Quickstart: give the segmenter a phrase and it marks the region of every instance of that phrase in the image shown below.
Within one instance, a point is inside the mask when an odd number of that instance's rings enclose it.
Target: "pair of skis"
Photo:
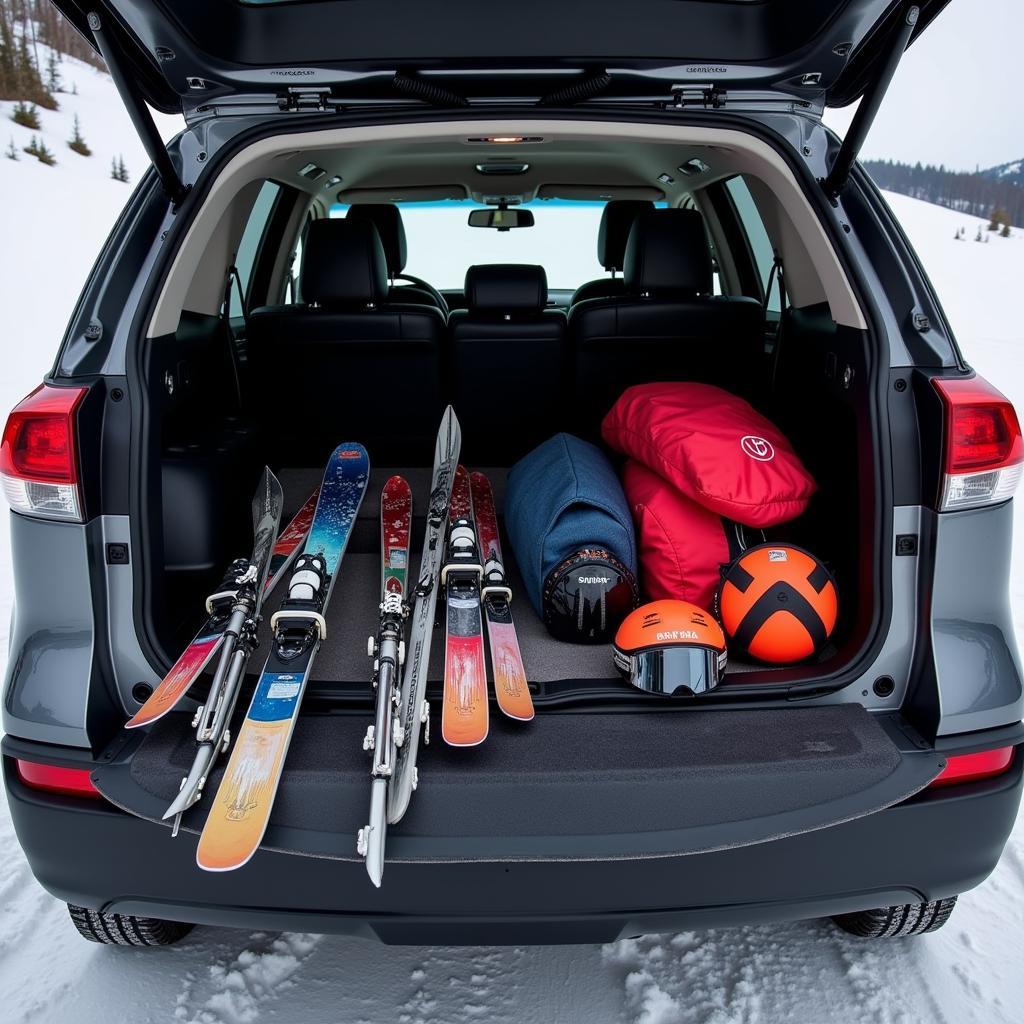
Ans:
[[[354,443],[339,446],[329,460],[322,484],[275,542],[281,514],[281,485],[267,468],[253,504],[255,544],[252,558],[235,562],[221,587],[207,602],[208,617],[196,638],[136,715],[127,724],[130,729],[151,724],[174,707],[219,649],[220,657],[207,700],[195,715],[197,749],[191,769],[163,818],[174,819],[175,835],[182,813],[198,801],[217,757],[230,746],[229,724],[237,702],[246,665],[254,647],[262,601],[294,561],[286,599],[272,618],[273,646],[253,696],[199,842],[197,864],[213,872],[240,867],[253,856],[265,832],[303,694],[316,653],[326,633],[325,608],[369,479],[369,458],[363,446]]]
[[[195,637],[142,706],[125,725],[131,729],[151,725],[170,711],[178,704],[220,649],[228,633],[227,629],[239,592],[243,587],[252,586],[253,593],[245,596],[253,603],[253,623],[258,615],[263,599],[271,593],[288,568],[310,528],[320,490],[315,491],[295,515],[269,551],[269,563],[264,571],[263,563],[267,550],[267,539],[276,535],[281,513],[281,493],[279,483],[268,468],[264,473],[253,501],[252,509],[255,544],[251,558],[235,560],[214,594],[206,599],[207,617]],[[253,575],[262,576],[266,577],[261,589],[254,586]]]
[[[457,470],[449,514],[448,558],[441,574],[446,591],[446,648],[442,732],[445,742],[454,746],[476,746],[484,741],[488,733],[488,703],[482,620],[486,618],[498,708],[511,718],[528,722],[535,715],[510,608],[512,593],[508,585],[502,559],[495,506],[490,482],[482,472],[469,473],[460,465]]]
[[[397,476],[387,481],[381,495],[382,586],[378,634],[370,638],[368,651],[375,658],[376,716],[364,739],[364,749],[372,751],[370,819],[357,835],[357,851],[363,856],[373,885],[381,886],[387,827],[402,819],[418,780],[417,758],[420,739],[429,743],[429,706],[424,696],[438,591],[446,587],[446,648],[445,695],[442,728],[445,740],[452,745],[477,745],[486,737],[488,715],[486,673],[481,625],[481,601],[487,618],[499,707],[512,717],[527,721],[533,717],[533,708],[509,607],[511,592],[505,580],[491,484],[483,474],[470,475],[458,463],[462,435],[452,407],[447,408],[437,438],[420,574],[414,592],[408,660],[402,638],[405,618],[409,615],[408,567],[413,498],[407,481]],[[478,555],[476,527],[484,557]],[[404,666],[401,691],[397,679]]]

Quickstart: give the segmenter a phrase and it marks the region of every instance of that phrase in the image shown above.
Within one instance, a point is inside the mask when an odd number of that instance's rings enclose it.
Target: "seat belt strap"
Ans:
[[[231,297],[233,286],[237,286],[243,321],[248,326],[248,321],[245,305],[244,295],[240,275],[236,265],[232,264],[227,269],[224,297],[222,302],[221,313],[222,320],[224,325],[230,363],[232,371],[238,407],[240,411],[244,404],[239,365],[236,336],[231,323],[230,312]]]
[[[783,329],[787,307],[787,298],[783,264],[780,255],[775,252],[764,295],[764,310],[767,314],[773,284],[777,282],[779,296],[780,314],[771,353],[771,369],[770,378],[771,390],[774,394],[776,387],[776,381],[782,341]]]

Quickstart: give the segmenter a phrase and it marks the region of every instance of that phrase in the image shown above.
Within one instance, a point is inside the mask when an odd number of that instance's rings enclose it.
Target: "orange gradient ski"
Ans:
[[[124,726],[129,729],[140,728],[156,721],[172,710],[207,666],[220,646],[223,639],[223,632],[209,633],[209,627],[217,625],[212,618],[204,625],[204,629],[186,649],[140,709]],[[222,616],[219,623],[222,630],[227,620],[227,616]]]
[[[255,852],[265,831],[282,772],[284,760],[297,717],[296,709],[303,688],[301,675],[277,674],[261,694],[257,694],[232,753],[201,836],[197,851],[197,865],[208,871],[232,870],[245,864]]]
[[[535,714],[518,640],[510,609],[511,590],[507,585],[500,544],[496,510],[491,485],[485,474],[475,471],[471,476],[473,508],[484,570],[482,592],[483,606],[487,621],[495,692],[499,707],[507,716],[520,721],[530,721]]]
[[[449,509],[449,535],[446,560],[441,576],[446,598],[446,644],[442,725],[442,737],[450,746],[473,746],[484,742],[488,733],[488,697],[480,599],[480,582],[482,571],[473,523],[473,508],[469,473],[459,464],[456,473]]]

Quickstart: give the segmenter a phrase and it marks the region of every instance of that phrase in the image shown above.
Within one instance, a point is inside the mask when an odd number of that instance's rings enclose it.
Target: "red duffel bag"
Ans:
[[[651,600],[668,599],[686,600],[708,611],[712,608],[715,591],[720,582],[721,567],[731,561],[730,547],[722,518],[679,493],[651,470],[630,459],[623,469],[623,488],[634,518],[638,556],[643,569],[641,583],[646,597]]]
[[[602,422],[602,436],[609,446],[647,467],[680,492],[707,510],[747,526],[762,528],[785,522],[803,513],[817,485],[783,434],[744,400],[712,385],[683,382],[663,382],[633,386],[625,391]]]

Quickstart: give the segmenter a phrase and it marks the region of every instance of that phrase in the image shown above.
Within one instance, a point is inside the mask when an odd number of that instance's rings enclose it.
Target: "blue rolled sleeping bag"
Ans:
[[[637,556],[633,522],[624,492],[612,465],[599,447],[563,432],[543,443],[511,467],[507,480],[504,510],[505,524],[529,600],[552,634],[561,640],[586,643],[609,642],[622,618],[640,603],[636,575]]]

